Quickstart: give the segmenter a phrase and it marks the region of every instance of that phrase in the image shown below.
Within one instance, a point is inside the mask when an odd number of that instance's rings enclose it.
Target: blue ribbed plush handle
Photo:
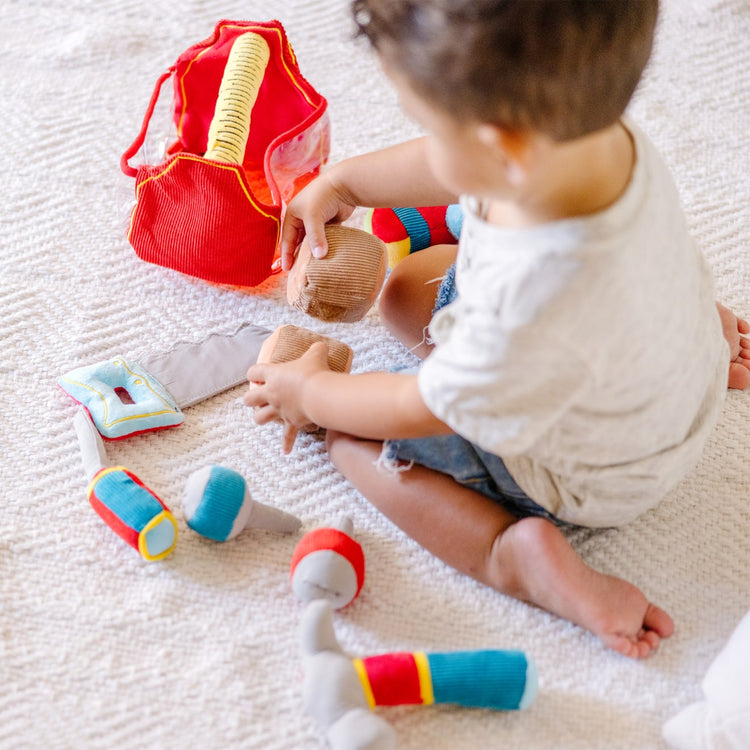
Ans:
[[[450,703],[470,707],[509,710],[524,708],[533,700],[537,689],[536,668],[524,652],[512,650],[477,650],[427,654],[432,680],[435,703]]]

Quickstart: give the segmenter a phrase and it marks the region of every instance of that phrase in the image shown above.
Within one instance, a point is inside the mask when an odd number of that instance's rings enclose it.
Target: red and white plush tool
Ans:
[[[359,595],[365,580],[365,559],[361,545],[352,537],[353,527],[351,519],[343,517],[335,526],[314,529],[303,536],[294,551],[291,563],[291,585],[296,598],[305,603],[319,599],[327,599],[336,610],[348,606]]]

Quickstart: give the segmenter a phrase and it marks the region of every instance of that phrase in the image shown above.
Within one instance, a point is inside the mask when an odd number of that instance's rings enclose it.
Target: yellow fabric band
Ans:
[[[434,704],[434,694],[431,673],[427,656],[425,652],[414,652],[413,655],[418,673],[420,688],[420,692],[423,704],[428,705]]]
[[[354,659],[352,662],[362,684],[363,690],[369,706],[372,711],[376,705],[374,696],[366,670],[363,661],[360,659]]]

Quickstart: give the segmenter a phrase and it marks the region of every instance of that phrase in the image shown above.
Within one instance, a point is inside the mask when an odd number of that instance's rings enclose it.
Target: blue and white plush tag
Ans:
[[[261,346],[271,332],[266,329],[247,324],[230,334],[212,334],[202,341],[181,343],[166,352],[143,357],[137,362],[120,357],[75,369],[58,378],[58,384],[74,399],[84,406],[101,435],[109,439],[120,439],[142,432],[161,429],[181,424],[185,418],[182,409],[245,382],[247,370],[257,359]]]

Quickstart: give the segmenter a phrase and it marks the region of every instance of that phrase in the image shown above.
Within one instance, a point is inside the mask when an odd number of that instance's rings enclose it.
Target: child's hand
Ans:
[[[327,252],[327,245],[324,227],[326,223],[339,223],[349,218],[356,207],[335,184],[327,173],[320,176],[307,185],[289,204],[286,210],[281,236],[281,253],[282,269],[287,271],[292,267],[296,251],[303,239],[307,236],[311,251],[314,257],[319,258],[324,257]]]
[[[254,408],[254,421],[260,425],[273,421],[281,421],[285,425],[282,443],[283,453],[289,453],[292,449],[298,430],[313,422],[305,412],[302,400],[304,382],[315,373],[328,370],[328,347],[323,341],[312,345],[301,358],[288,362],[277,364],[255,364],[247,372],[249,387],[243,399],[246,406]]]

